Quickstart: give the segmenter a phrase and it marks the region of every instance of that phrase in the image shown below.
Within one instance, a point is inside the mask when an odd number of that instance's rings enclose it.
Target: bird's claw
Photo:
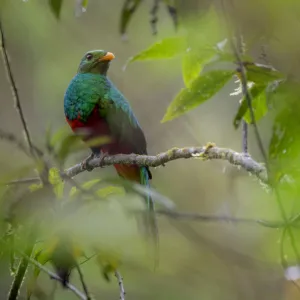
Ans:
[[[88,163],[96,156],[93,153],[91,154],[85,159],[84,160],[81,164],[82,168],[85,170],[89,171],[89,172],[93,170],[95,168]]]
[[[99,164],[98,162],[99,167],[104,168],[104,158],[108,156],[108,153],[106,152],[102,152],[102,150],[99,156]]]

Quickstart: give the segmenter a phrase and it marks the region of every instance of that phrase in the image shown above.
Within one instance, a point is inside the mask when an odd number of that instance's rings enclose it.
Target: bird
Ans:
[[[100,165],[106,155],[127,154],[135,153],[147,155],[147,145],[145,135],[128,101],[107,76],[110,64],[115,57],[114,53],[103,50],[92,50],[84,54],[79,64],[77,72],[67,87],[64,97],[64,111],[66,120],[69,125],[75,134],[80,135],[85,142],[94,139],[105,137],[109,138],[105,144],[101,143],[90,146],[92,153],[85,161],[85,164],[94,157],[100,157]],[[114,167],[117,173],[120,177],[140,184],[149,187],[152,176],[148,166],[141,166],[134,164],[129,165],[121,164],[115,164]],[[155,244],[158,245],[158,232],[154,210],[154,203],[149,192],[144,196],[148,214],[147,218],[150,230],[150,234],[153,238]]]

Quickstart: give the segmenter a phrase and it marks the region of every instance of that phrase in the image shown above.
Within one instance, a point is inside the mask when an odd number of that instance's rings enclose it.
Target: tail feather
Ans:
[[[116,164],[114,166],[119,176],[128,180],[135,181],[148,188],[150,188],[150,180],[152,179],[152,175],[148,167],[143,166],[142,168],[137,165],[132,165]],[[145,196],[145,200],[147,208],[146,218],[145,216],[146,229],[148,233],[152,239],[155,249],[154,248],[155,255],[154,253],[155,261],[155,269],[159,262],[159,239],[158,228],[155,213],[155,209],[153,200],[149,192]]]
[[[146,216],[146,221],[149,226],[147,226],[150,230],[150,234],[153,240],[155,248],[154,250],[155,252],[155,269],[158,265],[159,261],[159,236],[157,222],[155,214],[155,210],[153,198],[152,200],[151,196],[149,192],[145,197],[146,203],[148,210],[148,212]],[[149,167],[140,167],[140,183],[148,188],[150,188],[150,179],[152,179],[152,177],[151,173],[148,168]]]

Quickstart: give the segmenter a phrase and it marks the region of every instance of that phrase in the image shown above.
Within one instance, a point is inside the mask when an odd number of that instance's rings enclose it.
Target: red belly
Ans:
[[[126,154],[132,153],[131,146],[125,143],[119,143],[112,135],[108,125],[105,119],[101,118],[97,107],[96,107],[86,122],[82,122],[79,115],[76,120],[70,120],[66,119],[68,123],[72,129],[75,134],[84,134],[83,140],[87,141],[94,138],[108,136],[110,139],[110,143],[106,144],[99,144],[99,146],[93,146],[93,150],[97,149],[112,155],[121,153]],[[115,168],[119,175],[129,180],[140,182],[140,173],[138,165],[114,165]]]

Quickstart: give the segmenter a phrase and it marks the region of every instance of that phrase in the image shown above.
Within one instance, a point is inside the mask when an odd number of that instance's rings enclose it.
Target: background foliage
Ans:
[[[75,177],[80,187],[74,188],[70,182],[62,183],[57,169],[52,168],[49,173],[51,188],[37,185],[25,186],[1,187],[2,199],[2,234],[8,241],[7,220],[14,224],[21,224],[14,242],[17,249],[24,249],[28,239],[28,229],[37,216],[45,221],[37,229],[43,243],[37,244],[35,252],[42,248],[46,254],[36,258],[41,261],[51,257],[53,248],[62,229],[74,238],[74,250],[82,249],[90,255],[95,247],[101,250],[99,256],[82,265],[86,281],[95,298],[116,298],[118,294],[117,282],[107,282],[102,275],[107,266],[118,266],[123,275],[128,299],[200,298],[213,299],[293,299],[299,296],[297,288],[284,278],[283,266],[297,264],[300,250],[297,221],[299,212],[299,86],[299,2],[295,0],[243,1],[120,1],[37,1],[1,0],[1,18],[11,62],[27,121],[35,144],[49,152],[48,157],[59,168],[68,167],[82,160],[88,154],[84,146],[66,130],[62,102],[65,89],[76,70],[81,56],[90,49],[104,48],[117,55],[110,68],[110,77],[130,101],[148,140],[148,152],[154,154],[176,146],[205,145],[208,141],[242,152],[241,123],[245,120],[249,125],[249,152],[255,160],[267,163],[272,190],[267,190],[245,172],[225,163],[179,160],[153,170],[153,185],[159,193],[173,200],[178,210],[240,218],[261,219],[272,221],[293,220],[292,225],[277,229],[264,227],[256,224],[186,222],[159,217],[161,247],[160,268],[154,272],[151,257],[151,248],[141,236],[141,223],[128,214],[128,209],[141,208],[140,195],[135,193],[125,194],[120,184],[109,185],[106,179],[115,176],[112,168],[97,169],[90,173],[85,172]],[[14,146],[1,141],[1,182],[35,175],[33,162]],[[248,89],[251,93],[254,116],[268,157],[266,162],[257,143],[247,101],[241,91],[239,66],[231,46],[231,38],[238,28],[243,39],[241,58],[247,73]],[[14,108],[10,89],[3,66],[1,66],[0,81],[1,99],[0,128],[23,138],[22,128]],[[6,298],[12,280],[8,265],[14,268],[21,254],[12,255],[9,241],[3,244],[0,288],[1,298]],[[33,292],[41,299],[51,292],[53,282],[42,273]],[[56,299],[73,299],[73,295],[58,288]],[[47,205],[47,198],[53,198],[54,191],[59,213]],[[22,297],[31,283],[31,272],[21,292]],[[78,275],[74,271],[71,281],[80,286]],[[73,211],[82,201],[88,204]]]

